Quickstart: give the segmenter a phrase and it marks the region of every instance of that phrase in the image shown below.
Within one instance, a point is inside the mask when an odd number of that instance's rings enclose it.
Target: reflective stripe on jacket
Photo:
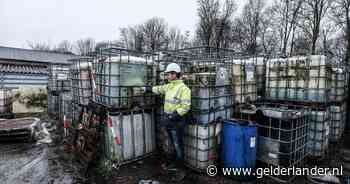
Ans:
[[[155,85],[152,89],[153,93],[165,95],[164,102],[164,112],[170,114],[176,111],[180,116],[182,116],[186,114],[190,109],[191,103],[191,92],[189,88],[184,84],[182,80],[172,80],[174,81],[170,81],[170,83],[164,85],[156,86]]]

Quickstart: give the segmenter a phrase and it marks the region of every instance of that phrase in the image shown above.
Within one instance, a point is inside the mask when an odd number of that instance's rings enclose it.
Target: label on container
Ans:
[[[255,81],[254,80],[254,66],[252,65],[247,65],[245,66],[246,72],[246,81],[249,82]]]
[[[251,137],[250,140],[250,148],[254,148],[256,144],[256,137]]]
[[[268,153],[268,156],[272,158],[277,159],[278,158],[277,154],[272,153]]]

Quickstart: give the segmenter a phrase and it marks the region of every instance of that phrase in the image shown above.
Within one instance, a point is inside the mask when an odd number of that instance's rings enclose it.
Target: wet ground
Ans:
[[[26,183],[37,184],[60,184],[83,183],[86,181],[81,175],[80,169],[82,169],[70,154],[64,152],[63,145],[60,140],[61,139],[59,135],[54,121],[52,121],[47,118],[42,118],[39,129],[36,136],[41,140],[31,143],[20,143],[16,142],[0,144],[0,184],[22,184]]]
[[[278,183],[267,179],[261,179],[250,182],[240,182],[229,179],[222,176],[209,177],[206,173],[199,173],[190,169],[186,169],[187,176],[180,182],[176,182],[170,179],[173,175],[165,173],[161,168],[161,165],[165,159],[156,154],[145,159],[114,169],[106,175],[97,165],[93,165],[87,172],[85,166],[80,163],[71,153],[67,152],[62,141],[62,128],[55,123],[58,123],[45,117],[41,117],[41,125],[36,136],[40,141],[32,143],[12,143],[0,144],[0,184],[22,184],[26,183],[41,184],[83,184],[87,183],[98,184],[136,184],[143,180],[151,180],[159,182],[161,184],[173,183],[190,184],[234,184],[242,183],[246,184],[255,183]],[[350,148],[350,136],[347,136],[344,140],[337,145],[333,145],[332,148],[328,154],[328,158],[318,164],[324,166],[337,166],[341,165],[340,152],[341,148]],[[304,177],[298,177],[294,183],[302,184],[306,182]]]

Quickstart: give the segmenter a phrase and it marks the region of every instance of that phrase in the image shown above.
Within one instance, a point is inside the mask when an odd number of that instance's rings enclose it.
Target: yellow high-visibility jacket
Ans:
[[[152,89],[153,93],[165,95],[164,104],[164,112],[170,114],[175,112],[175,111],[181,116],[185,115],[190,109],[191,105],[191,92],[189,88],[184,84],[182,80],[172,80],[174,81],[171,81],[167,84],[158,86],[154,86]]]

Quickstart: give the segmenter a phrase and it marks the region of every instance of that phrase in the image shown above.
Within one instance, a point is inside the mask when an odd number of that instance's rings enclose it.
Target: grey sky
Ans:
[[[177,26],[183,31],[187,30],[194,31],[197,20],[197,0],[0,0],[0,45],[14,47],[28,47],[27,41],[35,41],[48,43],[53,45],[63,40],[75,41],[82,38],[91,37],[98,41],[107,40],[115,40],[118,36],[118,28],[141,23],[149,18],[156,16],[165,18],[170,26]],[[241,6],[245,0],[235,0]]]

